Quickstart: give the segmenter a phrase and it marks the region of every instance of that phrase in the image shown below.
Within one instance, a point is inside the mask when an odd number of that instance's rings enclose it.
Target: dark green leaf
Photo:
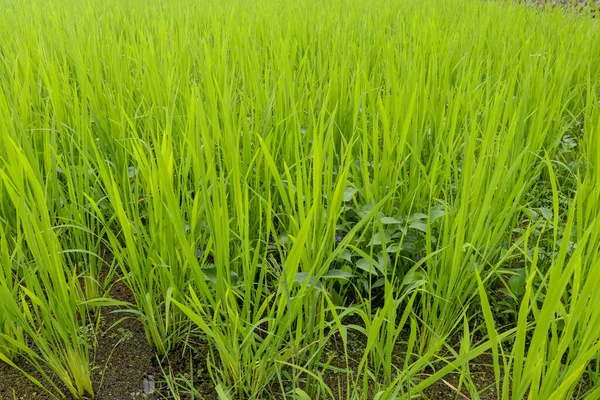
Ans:
[[[436,221],[437,219],[442,218],[445,214],[444,206],[442,205],[436,205],[430,209],[429,221],[432,222]]]
[[[410,222],[426,220],[428,217],[428,216],[422,213],[415,213],[408,218],[408,220],[409,224]]]
[[[356,267],[365,271],[373,275],[377,276],[379,275],[376,268],[367,260],[363,258],[357,261],[356,266]]]
[[[427,224],[421,221],[417,220],[416,220],[411,223],[410,222],[409,228],[415,229],[425,233],[427,232]]]
[[[131,179],[137,176],[139,171],[139,169],[133,166],[130,166],[128,169],[127,174],[128,172],[128,177]]]
[[[396,253],[402,250],[402,245],[401,247],[400,243],[396,243],[388,246],[386,250],[389,253]]]
[[[551,220],[553,217],[553,212],[547,208],[541,207],[537,209],[541,213],[544,218]]]
[[[294,282],[299,284],[302,285],[308,278],[308,281],[309,285],[313,285],[317,288],[322,290],[322,286],[320,282],[313,276],[312,276],[305,272],[298,272],[294,278]]]
[[[347,260],[345,261],[351,262],[351,255],[350,251],[346,249],[343,253],[337,255],[337,258],[340,259]]]
[[[340,270],[336,269],[334,269],[329,271],[322,277],[325,279],[332,278],[337,279],[335,278],[344,279],[349,279],[355,276],[354,274]]]
[[[380,222],[385,225],[392,224],[401,224],[402,222],[396,219],[389,217],[382,217],[381,219],[380,217]]]
[[[216,283],[217,281],[217,267],[212,267],[208,268],[203,268],[201,269],[204,274],[211,282]],[[238,274],[232,271],[230,272],[231,280],[231,284],[234,285],[236,284],[239,278]]]
[[[351,186],[347,186],[344,192],[343,199],[344,202],[348,202],[352,200],[354,195],[358,190],[355,188]]]

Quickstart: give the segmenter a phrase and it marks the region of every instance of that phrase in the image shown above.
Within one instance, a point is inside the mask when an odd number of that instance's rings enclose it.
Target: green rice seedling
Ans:
[[[18,287],[18,283],[15,269],[15,265],[19,262],[13,258],[9,250],[6,231],[1,225],[0,228],[0,238],[2,274],[0,277],[0,283],[7,302],[12,299],[17,297]],[[3,306],[0,313],[0,351],[6,359],[12,360],[19,352],[19,346],[12,343],[25,343],[22,328],[11,319],[9,311]]]
[[[534,398],[542,398],[550,396],[566,397],[574,395],[583,373],[592,360],[597,351],[593,328],[587,329],[595,323],[595,308],[590,304],[595,304],[593,284],[594,263],[597,240],[594,235],[597,230],[594,223],[577,242],[577,247],[569,259],[565,261],[569,246],[569,236],[563,237],[558,256],[546,275],[542,275],[542,285],[536,289],[533,283],[539,279],[538,265],[538,250],[535,251],[528,272],[527,286],[519,314],[516,336],[510,355],[495,353],[496,371],[499,389],[499,376],[501,369],[505,374],[501,390],[502,398],[524,397],[528,394]],[[490,337],[495,338],[489,305],[484,306]],[[575,216],[573,207],[570,213],[571,222]],[[594,387],[590,387],[590,394],[598,390]],[[486,296],[481,285],[481,298]],[[591,262],[588,267],[581,262]],[[572,222],[566,226],[572,228]],[[543,296],[543,302],[538,301]]]
[[[597,215],[598,197],[596,168],[587,168],[580,180],[577,195],[573,200],[565,217],[559,208],[558,181],[552,163],[548,159],[547,166],[552,186],[554,211],[553,227],[559,226],[561,215],[568,219],[562,231],[554,230],[554,257],[548,271],[541,270],[539,263],[540,257],[539,242],[533,245],[533,255],[528,261],[526,289],[519,310],[516,336],[509,354],[494,353],[498,389],[501,366],[505,375],[501,391],[503,399],[529,396],[533,398],[568,397],[575,396],[584,372],[594,362],[598,340],[594,326],[597,318],[595,273],[598,269],[596,263],[599,240]],[[593,161],[597,153],[597,139],[595,135],[586,137],[584,145],[588,162]],[[586,110],[587,127],[592,132],[596,129],[595,106]],[[489,306],[483,305],[489,334],[492,339],[496,336]],[[593,399],[598,393],[597,381],[587,389],[588,396]],[[485,304],[486,295],[480,283],[480,295]],[[596,99],[592,92],[591,99]]]
[[[4,255],[3,261],[13,263],[21,261],[22,265],[17,265],[18,286],[11,291],[7,281],[2,282],[4,316],[23,333],[14,337],[3,334],[3,339],[35,367],[52,387],[55,394],[64,395],[46,373],[44,367],[49,368],[74,397],[80,398],[85,395],[93,395],[90,372],[89,343],[85,333],[86,309],[82,302],[82,296],[76,269],[68,269],[56,234],[50,222],[44,191],[34,168],[11,139],[7,137],[8,145],[12,150],[3,161],[3,168],[0,172],[3,187],[16,212],[19,230],[22,230],[22,247],[13,250],[22,256],[9,259]],[[4,361],[14,365],[7,357],[3,357]],[[28,340],[34,344],[33,348],[28,347]]]

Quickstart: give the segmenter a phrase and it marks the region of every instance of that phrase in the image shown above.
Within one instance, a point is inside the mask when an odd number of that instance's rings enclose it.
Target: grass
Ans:
[[[495,392],[498,399],[600,398],[598,370],[600,339],[600,264],[600,28],[588,14],[527,8],[517,4],[471,1],[261,1],[251,7],[239,0],[197,2],[172,0],[79,2],[33,0],[25,5],[6,0],[0,14],[0,345],[0,360],[20,369],[24,361],[38,372],[29,378],[54,398],[93,398],[94,339],[88,331],[107,305],[125,307],[142,322],[147,340],[160,356],[206,339],[209,349],[204,359],[219,399],[281,398],[300,399],[388,399],[416,397],[450,373],[459,375],[458,391],[478,399],[483,391],[473,383],[469,363],[482,354],[492,355]],[[119,279],[126,284],[135,299],[130,305],[110,298],[108,288]],[[349,333],[361,334],[364,347],[358,360],[351,356]],[[335,363],[328,355],[327,347],[335,341],[342,349]],[[327,378],[333,370],[343,377],[333,386]]]

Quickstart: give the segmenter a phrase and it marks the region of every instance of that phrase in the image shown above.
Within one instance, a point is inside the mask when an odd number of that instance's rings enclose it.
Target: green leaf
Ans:
[[[372,286],[372,288],[377,288],[383,286],[385,282],[385,278],[383,277],[382,277],[378,279],[377,280]]]
[[[526,279],[526,275],[525,271],[522,267],[521,269],[517,270],[517,273],[509,278],[509,285],[511,292],[517,296],[521,296],[525,293]]]
[[[396,219],[389,217],[382,217],[381,219],[380,217],[380,222],[384,225],[399,224],[403,223],[402,222]]]
[[[203,268],[201,269],[204,274],[208,280],[216,284],[218,275],[217,271],[217,267],[211,267],[209,268]],[[238,274],[232,271],[230,273],[231,280],[231,284],[234,285],[238,282],[239,278]]]
[[[217,281],[217,271],[216,267],[212,267],[208,268],[202,268],[202,271],[208,280],[209,280],[214,283],[218,282]]]
[[[369,240],[368,246],[381,245],[385,242],[386,243],[390,241],[392,236],[393,232],[388,230],[386,230],[382,232],[379,231],[375,233],[370,241]]]
[[[356,267],[369,273],[373,275],[377,276],[379,275],[377,271],[377,270],[372,263],[367,260],[363,258],[362,258],[356,262]]]
[[[429,218],[430,223],[431,223],[441,218],[445,215],[445,210],[443,205],[436,205],[430,209]]]
[[[408,218],[408,222],[410,223],[416,221],[420,221],[425,220],[429,217],[428,216],[422,213],[415,213]]]
[[[350,251],[347,249],[342,253],[337,255],[338,260],[339,259],[342,259],[351,263],[352,262],[351,255]]]
[[[306,392],[299,388],[296,388],[294,392],[296,400],[311,400],[311,398]]]
[[[307,279],[308,279],[309,286],[310,285],[314,285],[317,289],[322,289],[322,285],[321,284],[317,279],[317,278],[313,276],[306,272],[297,272],[294,278],[294,283],[297,283],[301,285],[304,284]]]
[[[427,279],[424,273],[419,269],[413,268],[405,275],[401,285],[410,286],[418,286],[422,284],[427,284]]]
[[[547,208],[541,207],[536,209],[541,213],[543,217],[549,220],[552,220],[553,218],[553,212]]]
[[[343,200],[344,202],[348,202],[352,200],[354,196],[354,195],[358,190],[355,188],[351,186],[347,186],[344,191]]]
[[[524,213],[530,220],[535,222],[538,218],[539,216],[537,212],[534,209],[530,208],[525,208],[527,209],[523,210]]]
[[[360,218],[364,218],[371,213],[372,208],[373,210],[374,205],[373,203],[369,203],[365,205],[358,211],[357,210],[357,214]],[[379,215],[382,215],[381,212],[378,212]]]
[[[277,239],[280,244],[285,245],[289,242],[289,237],[285,234],[281,234],[283,235],[279,235]]]
[[[386,248],[386,251],[389,253],[396,253],[402,250],[402,247],[400,243],[395,243],[390,245]]]
[[[355,275],[351,273],[336,269],[332,269],[334,270],[329,270],[324,276],[323,274],[323,278],[328,279],[326,278],[343,279],[349,279],[355,277]]]
[[[409,228],[415,229],[425,233],[427,232],[427,224],[419,220],[416,220],[409,224]]]
[[[133,166],[130,166],[127,171],[128,176],[130,179],[134,178],[138,175],[139,171],[139,169]]]
[[[216,392],[217,390],[218,398],[220,400],[232,400],[232,397],[223,389],[222,384],[218,384],[215,388]]]

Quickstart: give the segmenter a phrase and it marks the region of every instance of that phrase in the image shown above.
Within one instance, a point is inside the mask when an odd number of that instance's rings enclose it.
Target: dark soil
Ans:
[[[144,393],[144,378],[148,382],[160,376],[160,370],[155,367],[153,361],[155,354],[153,350],[147,342],[143,327],[137,318],[128,316],[113,308],[108,308],[103,311],[104,319],[101,326],[94,366],[94,373],[93,377],[96,399],[101,400],[151,399],[159,397]],[[124,284],[117,283],[111,291],[111,297],[115,299],[133,302],[130,292]],[[111,328],[118,320],[122,320],[117,325]],[[146,383],[146,390],[150,384]]]
[[[52,398],[40,388],[31,383],[21,372],[0,361],[0,399],[4,400],[17,399],[48,399]],[[29,370],[25,366],[18,362],[20,368],[25,368],[29,374],[33,372]]]
[[[102,310],[102,317],[97,339],[96,353],[92,354],[93,366],[93,384],[97,400],[130,400],[145,399],[149,400],[158,399],[158,395],[144,393],[144,379],[148,380],[148,375],[152,375],[157,381],[160,376],[160,370],[153,361],[155,357],[154,351],[148,344],[141,324],[136,318],[130,317],[114,308],[109,307]],[[35,385],[19,371],[4,363],[0,362],[0,400],[25,399],[54,399],[51,395]],[[117,283],[113,287],[110,294],[112,298],[125,301],[132,301],[131,295],[125,284]],[[39,374],[22,360],[16,360],[17,366],[24,369],[28,373],[39,379]]]
[[[498,399],[495,384],[495,378],[493,368],[493,361],[490,355],[482,355],[469,363],[470,376],[481,400],[494,400]],[[423,394],[423,399],[472,399],[468,392],[464,387],[464,382],[462,388],[461,387],[458,374],[449,374],[442,379],[436,382],[425,390]]]

